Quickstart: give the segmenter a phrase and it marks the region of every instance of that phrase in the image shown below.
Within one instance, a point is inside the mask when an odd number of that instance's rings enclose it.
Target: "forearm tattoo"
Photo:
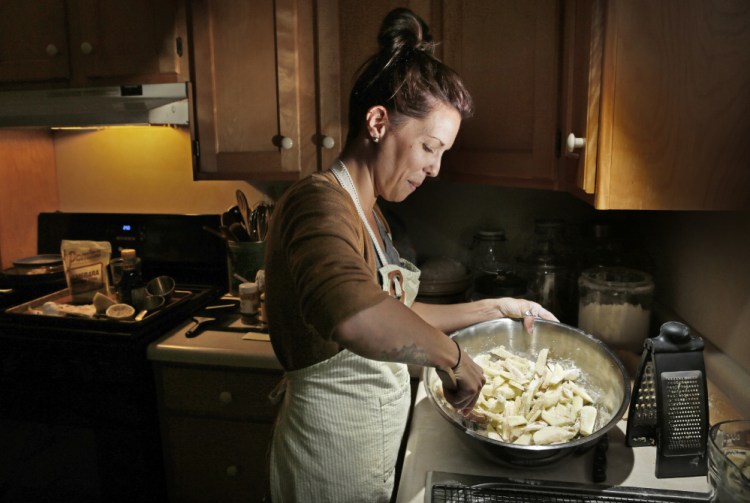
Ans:
[[[414,344],[408,346],[404,346],[401,348],[381,352],[381,361],[387,361],[398,362],[426,366],[429,362],[427,352]]]

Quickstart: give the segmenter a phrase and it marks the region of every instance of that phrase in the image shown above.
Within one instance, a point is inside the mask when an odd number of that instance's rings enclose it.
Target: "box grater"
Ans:
[[[691,335],[688,326],[678,322],[667,322],[661,326],[659,335],[645,341],[640,365],[633,388],[627,423],[626,441],[628,446],[635,447],[656,445],[657,451],[655,477],[660,478],[707,475],[706,454],[708,431],[708,399],[703,352],[704,344],[702,338]]]

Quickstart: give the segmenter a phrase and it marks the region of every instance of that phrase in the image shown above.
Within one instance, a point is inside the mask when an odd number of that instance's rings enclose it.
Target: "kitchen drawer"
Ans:
[[[175,413],[229,419],[247,419],[270,422],[274,419],[277,409],[269,400],[268,396],[281,379],[281,373],[277,371],[184,367],[178,366],[158,365],[156,369],[157,384],[165,412],[169,414]]]
[[[168,417],[165,421],[166,430],[165,439],[168,455],[166,462],[171,500],[182,503],[201,502],[218,502],[227,503],[236,502],[261,501],[266,488],[267,458],[273,425],[242,422],[182,417]]]

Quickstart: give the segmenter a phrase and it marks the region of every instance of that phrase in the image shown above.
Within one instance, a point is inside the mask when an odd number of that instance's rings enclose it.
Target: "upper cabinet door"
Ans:
[[[557,130],[559,56],[558,28],[560,12],[558,2],[547,0],[532,1],[492,0],[458,2],[445,0],[441,3],[442,53],[444,61],[456,70],[464,80],[475,101],[475,116],[463,122],[455,145],[445,156],[442,170],[445,177],[454,180],[526,187],[554,188],[557,180],[557,156],[556,152]]]
[[[313,3],[301,0],[269,0],[248,2],[244,0],[193,0],[191,4],[194,84],[194,117],[191,121],[195,145],[196,178],[218,179],[291,180],[316,170],[319,161],[318,145],[324,143],[318,128],[318,118],[316,114],[315,39]],[[340,143],[340,134],[330,129],[339,127],[340,119],[336,114],[333,119],[325,119],[334,147]],[[327,40],[336,38],[329,32],[319,34]]]
[[[184,10],[179,0],[134,0],[125,2],[117,0],[3,0],[0,4],[0,82],[7,88],[22,88],[28,86],[75,87],[137,83],[173,82],[186,80],[187,72],[181,65],[178,37],[178,30],[184,27]]]
[[[588,95],[588,101],[568,114],[572,133],[586,139],[585,156],[565,161],[569,170],[577,170],[578,190],[593,192],[594,206],[603,209],[707,210],[750,210],[750,172],[746,145],[750,144],[750,7],[745,0],[665,0],[657,2],[642,0],[574,3],[590,7],[577,10],[585,18],[569,17],[568,21],[591,26],[603,25],[603,37],[596,36],[597,29],[591,29],[587,55],[601,54],[600,76],[595,60],[567,67],[566,71],[584,71],[585,76],[574,75],[565,81],[589,84],[588,91],[569,92],[566,97]],[[598,107],[600,113],[598,128],[583,124],[582,118]]]
[[[130,0],[126,1],[108,0],[68,0],[70,26],[71,63],[74,76],[83,84],[91,80],[126,76],[138,83],[161,81],[175,81],[179,69],[179,57],[177,53],[176,24],[179,2],[175,0]]]
[[[70,76],[65,4],[58,0],[3,0],[0,4],[0,82],[17,82],[22,81],[31,82],[49,80],[66,80]]]

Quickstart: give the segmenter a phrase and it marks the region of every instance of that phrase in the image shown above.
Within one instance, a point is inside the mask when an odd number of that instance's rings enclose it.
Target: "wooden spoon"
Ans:
[[[243,224],[248,235],[251,235],[252,230],[251,223],[251,214],[250,209],[247,198],[242,191],[238,189],[236,192],[236,196],[239,209],[243,220]]]

